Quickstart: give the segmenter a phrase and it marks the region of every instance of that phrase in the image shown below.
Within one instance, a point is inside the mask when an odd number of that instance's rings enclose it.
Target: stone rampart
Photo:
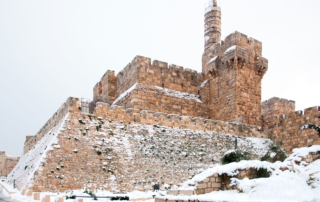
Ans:
[[[281,98],[273,97],[275,98],[272,98],[263,102],[262,103],[262,112],[261,112],[263,119],[263,127],[266,127],[271,126],[275,124],[275,119],[278,115],[278,117],[281,115],[288,115],[293,112],[295,112],[295,101],[293,101]]]
[[[144,190],[152,190],[152,183],[158,183],[162,188],[166,183],[172,186],[183,182],[191,176],[198,174],[199,169],[208,169],[214,162],[218,162],[223,154],[234,147],[233,136],[205,131],[196,131],[188,129],[188,121],[181,117],[168,115],[173,123],[179,122],[185,124],[182,129],[155,125],[150,125],[153,115],[149,113],[141,113],[145,118],[140,120],[141,124],[134,122],[128,123],[132,118],[123,108],[115,106],[111,108],[106,104],[97,103],[96,114],[70,113],[57,136],[58,140],[46,154],[46,158],[42,160],[40,166],[34,174],[30,188],[34,191],[41,192],[49,191],[54,192],[64,192],[86,187],[88,190],[102,189],[110,191],[117,190],[121,191]],[[250,139],[239,138],[239,148],[262,155],[261,146],[257,147]],[[35,155],[39,155],[37,151],[31,150]]]
[[[206,119],[209,118],[209,112],[206,104],[202,102],[199,95],[189,94],[178,91],[173,91],[168,89],[164,89],[159,87],[142,85],[143,84],[137,84],[135,89],[129,93],[123,98],[115,103],[117,105],[122,106],[127,109],[130,108],[145,110],[150,110],[156,112],[161,112],[171,114],[177,114],[183,116],[201,117]]]
[[[0,177],[6,177],[13,169],[19,161],[20,159],[20,157],[13,157],[7,156],[5,152],[4,151],[0,151]]]
[[[320,125],[320,107],[312,107],[302,111],[290,112],[292,113],[276,116],[267,120],[271,121],[264,126],[264,131],[268,136],[271,139],[278,142],[283,144],[283,147],[287,153],[291,153],[294,148],[306,147],[314,145],[320,144],[320,139],[317,131],[311,129],[301,130],[301,126],[308,124],[314,124],[318,126]],[[291,110],[291,106],[289,109]]]
[[[168,66],[168,63],[163,62],[155,60],[152,63],[150,58],[140,56],[136,56],[126,67],[115,76],[113,71],[108,70],[105,74],[101,79],[101,81],[96,84],[93,91],[94,93],[94,100],[101,100],[105,102],[110,104],[119,96],[131,87],[136,83],[140,83],[146,85],[164,87],[169,89],[187,93],[199,95],[200,93],[200,85],[205,81],[207,77],[203,74],[199,73],[194,70],[189,69],[185,69],[180,66],[172,65]]]
[[[231,134],[240,136],[245,137],[253,137],[264,138],[265,134],[259,131],[258,127],[244,125],[237,123],[232,123],[220,121],[217,121],[206,119],[188,116],[180,116],[176,114],[170,114],[159,112],[155,112],[147,110],[131,109],[126,109],[126,110],[122,107],[116,106],[110,107],[110,105],[103,103],[97,103],[97,106],[95,110],[95,116],[100,117],[107,118],[111,120],[121,120],[128,123],[135,123],[151,125],[158,125],[170,127],[175,127],[183,129],[199,130],[215,132],[223,134]]]
[[[24,154],[28,152],[37,142],[41,140],[41,138],[60,122],[65,115],[70,112],[79,112],[80,114],[80,99],[78,98],[74,98],[70,97],[57,111],[47,122],[37,133],[35,136],[27,138],[28,141],[25,142],[23,152],[24,150]]]

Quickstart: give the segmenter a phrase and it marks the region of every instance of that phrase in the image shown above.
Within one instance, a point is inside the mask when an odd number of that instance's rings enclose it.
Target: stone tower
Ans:
[[[205,47],[209,47],[218,42],[221,40],[221,11],[217,4],[217,1],[215,0],[209,0],[209,2],[205,10],[205,27],[204,29]]]
[[[210,119],[226,121],[242,121],[245,125],[261,126],[261,81],[268,68],[268,60],[262,57],[262,43],[241,33],[235,32],[226,37],[225,40],[221,40],[221,11],[215,0],[211,0],[205,11],[205,48],[202,60],[202,70],[205,75],[209,77],[210,92],[209,93],[209,106],[210,110],[209,115]]]

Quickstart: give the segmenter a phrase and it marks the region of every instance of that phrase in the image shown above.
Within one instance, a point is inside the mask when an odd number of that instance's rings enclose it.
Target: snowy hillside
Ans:
[[[193,200],[212,201],[213,199],[218,200],[231,201],[235,199],[238,201],[291,201],[311,201],[320,202],[320,161],[319,157],[320,151],[320,146],[311,146],[313,147],[305,148],[295,149],[292,154],[283,162],[272,163],[259,161],[242,161],[238,163],[233,163],[221,166],[221,165],[208,169],[185,182],[180,189],[194,189],[196,186],[187,186],[190,184],[196,184],[199,182],[216,173],[226,173],[230,176],[236,176],[238,173],[237,169],[254,168],[264,168],[271,172],[271,176],[267,178],[250,179],[246,178],[240,180],[236,178],[231,179],[232,184],[237,186],[241,192],[236,190],[222,191],[217,191],[202,195],[186,196],[171,196],[169,195],[159,198],[171,200]],[[312,161],[309,153],[313,153],[318,160],[308,163],[305,161]]]

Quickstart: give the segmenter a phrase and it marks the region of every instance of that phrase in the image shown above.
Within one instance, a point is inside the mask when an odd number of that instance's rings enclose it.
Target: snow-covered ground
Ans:
[[[234,178],[231,179],[233,184],[237,186],[243,192],[241,193],[235,190],[212,192],[208,194],[189,196],[163,196],[159,197],[171,200],[194,200],[211,201],[215,200],[232,201],[272,201],[291,202],[295,201],[300,202],[305,201],[320,202],[320,160],[317,160],[309,164],[303,161],[301,157],[305,157],[311,152],[320,152],[320,145],[316,145],[309,148],[305,148],[295,149],[292,154],[283,162],[272,163],[257,161],[242,161],[238,163],[233,163],[221,166],[221,165],[209,169],[195,176],[190,180],[186,181],[180,189],[194,189],[194,186],[187,186],[190,184],[197,183],[214,174],[215,173],[226,173],[231,176],[235,176],[238,172],[236,170],[250,167],[257,168],[265,168],[271,172],[271,176],[268,178],[250,179],[246,178],[242,180]],[[285,170],[282,168],[288,168]]]
[[[93,193],[98,197],[113,196],[128,196],[130,200],[131,201],[140,202],[138,201],[150,202],[154,202],[153,196],[154,197],[160,196],[162,195],[166,195],[166,191],[153,192],[151,191],[146,192],[136,191],[120,194],[115,194],[107,191],[97,190]],[[90,196],[89,194],[85,193],[85,189],[81,190],[75,190],[71,192],[65,193],[58,193],[44,192],[40,193],[40,197],[41,201],[46,195],[52,196],[50,198],[51,202],[55,202],[56,198],[62,197],[63,198],[67,201],[73,202],[77,200],[74,199],[70,199],[66,200],[66,196],[70,196],[75,195],[77,196],[77,199],[84,199],[83,201],[85,202],[94,201],[93,198],[83,198],[80,196],[86,196],[86,197]],[[39,202],[39,200],[33,200],[33,196],[31,196],[21,195],[21,192],[16,189],[13,189],[12,186],[5,183],[0,183],[11,191],[15,191],[17,193],[10,195],[4,190],[3,190],[1,184],[0,187],[0,200],[2,196],[9,200],[23,202]],[[97,202],[98,201],[110,201],[110,199],[102,198],[98,198]]]

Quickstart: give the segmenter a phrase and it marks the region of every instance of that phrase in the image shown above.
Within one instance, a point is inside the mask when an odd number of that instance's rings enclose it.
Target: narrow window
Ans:
[[[184,85],[182,83],[181,86],[183,90]]]
[[[163,89],[164,87],[164,82],[162,85]]]

